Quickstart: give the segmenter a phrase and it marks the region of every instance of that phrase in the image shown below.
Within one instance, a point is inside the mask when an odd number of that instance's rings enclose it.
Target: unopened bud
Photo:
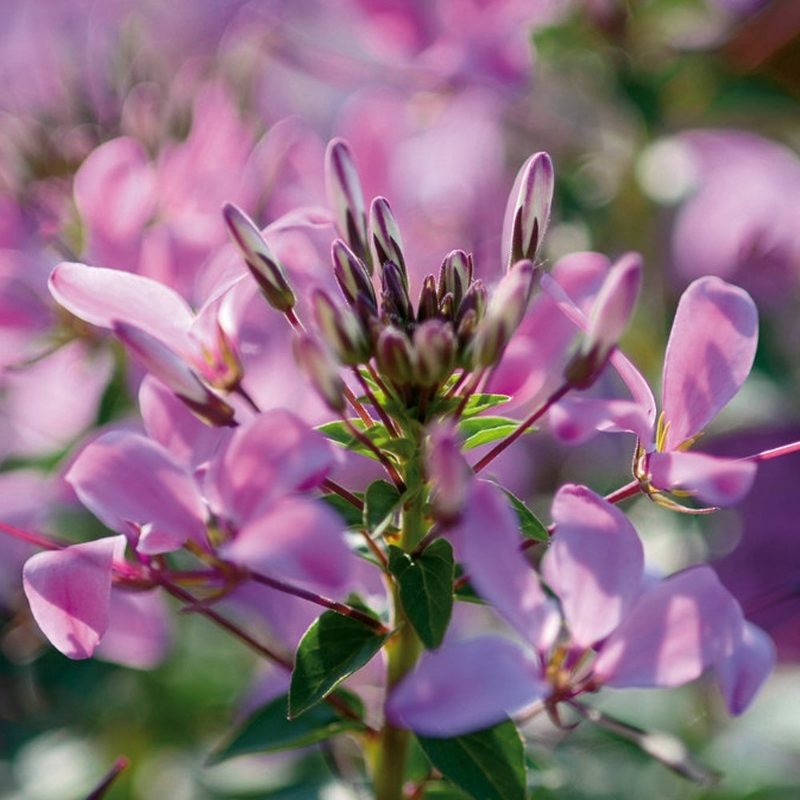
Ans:
[[[375,260],[379,268],[387,262],[393,262],[398,266],[407,290],[408,286],[407,271],[402,246],[402,242],[398,225],[387,200],[381,196],[372,201],[370,212],[370,230]]]
[[[474,365],[479,368],[488,367],[498,363],[507,345],[523,318],[529,303],[537,270],[530,261],[520,261],[505,275],[490,299],[483,319],[479,324],[472,343],[471,354]]]
[[[342,139],[334,139],[329,144],[326,152],[325,161],[326,186],[329,202],[333,210],[340,235],[349,245],[355,255],[364,262],[371,275],[372,269],[368,240],[366,209],[360,182],[353,157],[348,144]]]
[[[113,331],[125,347],[147,371],[162,382],[202,420],[212,426],[234,426],[234,409],[206,387],[182,357],[150,334],[136,326],[116,320],[113,324]]]
[[[509,266],[522,259],[533,260],[543,239],[549,219],[554,187],[554,173],[552,161],[547,153],[539,152],[530,157],[520,169],[515,186],[520,186],[515,198],[513,192],[509,200],[509,207],[507,211],[511,216]]]
[[[471,283],[460,304],[454,321],[457,329],[461,327],[462,321],[466,315],[472,313],[476,322],[479,322],[484,316],[488,302],[488,293],[482,281],[479,279]]]
[[[337,365],[332,356],[317,340],[306,334],[301,334],[293,339],[293,354],[297,363],[310,379],[315,389],[330,408],[341,414],[346,408],[345,393],[345,384],[338,371]]]
[[[413,359],[413,349],[407,335],[402,331],[392,326],[387,326],[381,330],[376,347],[376,359],[381,373],[385,375],[396,385],[400,386],[412,383],[414,378]]]
[[[371,300],[377,314],[377,303],[373,285],[367,268],[363,261],[356,256],[343,240],[338,239],[333,242],[331,252],[335,277],[347,301],[352,305],[360,294]]]
[[[455,318],[455,302],[452,293],[448,292],[443,296],[439,305],[439,318],[452,323]]]
[[[428,319],[432,319],[438,317],[438,303],[436,282],[433,275],[429,275],[424,279],[417,307],[417,321],[422,322]]]
[[[437,319],[433,319],[423,322],[414,332],[413,340],[414,350],[414,362],[415,382],[424,387],[432,387],[446,380],[451,374],[455,365],[456,339],[450,324]]]
[[[401,328],[408,326],[414,319],[413,308],[408,293],[407,285],[403,278],[400,267],[394,261],[385,261],[382,266],[382,302],[381,311],[389,323]]]
[[[356,365],[369,359],[369,348],[363,328],[354,313],[349,309],[338,306],[324,290],[316,290],[312,296],[312,300],[314,316],[323,338],[343,364]]]
[[[463,297],[471,283],[473,270],[472,258],[461,250],[454,250],[445,257],[441,266],[439,276],[438,296],[440,301],[447,292],[453,294],[455,309],[459,307]]]
[[[578,351],[572,358],[565,368],[565,378],[574,388],[583,389],[590,387],[598,377],[629,322],[640,289],[642,265],[641,258],[637,253],[629,253],[622,257],[611,267],[592,308],[589,328]]]
[[[245,213],[229,202],[223,208],[223,214],[230,235],[239,252],[269,303],[283,314],[295,305],[296,299],[283,269],[254,223]]]

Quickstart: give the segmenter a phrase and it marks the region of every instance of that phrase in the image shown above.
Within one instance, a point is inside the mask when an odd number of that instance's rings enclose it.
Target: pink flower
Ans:
[[[597,430],[616,432],[633,431],[639,438],[639,451],[634,471],[643,489],[659,499],[658,491],[686,490],[712,505],[728,505],[738,502],[750,488],[757,468],[753,462],[729,460],[687,451],[704,428],[737,393],[750,371],[755,355],[758,336],[758,319],[755,305],[747,292],[716,277],[706,277],[693,282],[682,295],[673,323],[665,358],[662,383],[662,414],[655,426],[655,407],[648,385],[630,362],[621,357],[613,362],[634,396],[634,401],[575,397],[566,398],[550,414],[551,426],[562,438],[575,442],[585,441]],[[580,324],[586,324],[575,311],[565,308]]]
[[[775,654],[763,634],[744,622],[739,606],[708,567],[691,568],[652,585],[645,580],[642,546],[634,529],[619,510],[583,486],[564,485],[552,503],[556,531],[542,565],[542,580],[559,599],[564,628],[560,631],[560,614],[520,549],[516,523],[498,488],[477,480],[465,516],[453,532],[473,584],[529,646],[528,650],[503,637],[491,636],[444,645],[439,652],[424,655],[415,671],[399,684],[388,701],[389,719],[427,736],[451,736],[486,727],[537,702],[554,710],[557,704],[603,687],[674,687],[698,678],[708,667],[716,668],[728,707],[734,714],[743,711],[771,670]]]

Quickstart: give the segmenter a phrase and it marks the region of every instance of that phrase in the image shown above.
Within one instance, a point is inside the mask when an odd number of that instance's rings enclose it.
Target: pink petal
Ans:
[[[72,262],[63,262],[54,268],[49,280],[49,289],[55,300],[76,316],[96,326],[111,329],[115,321],[122,321],[140,328],[185,354],[194,352],[194,344],[187,334],[195,316],[187,303],[172,289],[150,278],[130,273]]]
[[[550,687],[538,677],[539,667],[521,648],[510,640],[495,636],[487,636],[446,646],[438,651],[429,651],[423,656],[414,672],[409,675],[392,691],[386,706],[387,718],[393,725],[410,728],[420,735],[445,738],[476,731],[501,722],[510,715],[547,696]]]
[[[116,431],[105,434],[88,445],[78,456],[65,477],[75,490],[82,503],[110,528],[127,532],[131,523],[143,529],[137,547],[142,553],[153,554],[168,552],[179,548],[189,538],[201,544],[206,541],[205,509],[202,497],[190,474],[161,446],[140,435],[124,431]]]
[[[317,486],[334,465],[334,454],[327,440],[291,413],[284,410],[273,410],[262,413],[252,422],[237,428],[223,454],[212,463],[207,480],[207,494],[216,510],[236,525],[241,525],[271,503],[276,496],[286,492],[305,491]]]
[[[123,558],[125,546],[125,536],[115,536],[69,547],[62,550],[42,552],[30,557],[23,569],[23,584],[34,618],[42,631],[56,648],[69,658],[84,659],[92,655],[108,625],[113,560]]]
[[[675,450],[685,441],[701,431],[739,390],[750,371],[755,355],[758,336],[758,314],[754,303],[745,291],[716,277],[706,277],[694,281],[683,293],[676,312],[666,352],[663,375],[662,404],[665,420],[668,424],[665,450]]]
[[[696,679],[708,666],[719,663],[733,652],[742,635],[743,621],[741,610],[710,568],[696,567],[670,577],[641,595],[630,612],[603,645],[594,666],[594,674],[601,683],[614,687],[674,687]]]
[[[279,580],[307,583],[330,590],[340,590],[349,577],[352,556],[344,538],[344,527],[340,517],[321,502],[302,497],[285,497],[255,519],[251,519],[236,535],[232,542],[221,547],[219,551],[221,556],[235,563]]]
[[[749,491],[755,478],[757,465],[751,461],[722,458],[696,452],[676,452],[668,453],[654,452],[648,456],[648,469],[652,483],[657,488],[669,491],[680,489],[690,492],[703,502],[715,506],[726,507],[740,502]]]
[[[560,489],[553,502],[552,516],[557,527],[542,565],[542,574],[547,584],[558,596],[574,642],[580,647],[587,647],[604,638],[616,628],[641,590],[644,565],[643,549],[637,533],[625,515],[615,507],[583,486],[565,485]]]
[[[774,668],[776,656],[775,647],[769,635],[754,625],[746,621],[741,642],[731,655],[720,662],[717,666],[717,672],[722,692],[729,711],[735,715],[741,714],[749,705]]]
[[[115,589],[111,592],[108,626],[94,654],[97,658],[137,669],[153,669],[163,661],[168,652],[171,636],[171,625],[168,609],[161,596],[156,590],[145,592]]]
[[[633,432],[642,440],[647,441],[651,438],[652,424],[646,409],[638,402],[627,400],[609,400],[579,396],[568,396],[553,407],[548,414],[548,421],[553,432],[562,441],[575,445],[584,443],[590,439],[598,432]]]
[[[560,626],[560,617],[552,602],[546,596],[532,567],[520,549],[522,540],[517,519],[501,490],[489,482],[476,480],[460,522],[451,529],[454,542],[476,590],[523,636],[539,651],[543,651],[552,645]]]

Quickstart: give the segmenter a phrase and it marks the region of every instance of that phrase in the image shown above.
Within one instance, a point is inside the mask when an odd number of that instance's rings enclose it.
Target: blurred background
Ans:
[[[227,239],[219,208],[232,200],[264,225],[298,205],[324,204],[323,155],[328,139],[343,135],[352,146],[367,196],[386,195],[399,221],[416,286],[455,247],[475,253],[476,274],[490,282],[501,273],[500,244],[505,201],[517,170],[530,153],[547,149],[556,164],[556,198],[543,256],[547,265],[574,251],[597,250],[612,258],[632,249],[645,255],[644,287],[636,317],[621,345],[657,387],[676,299],[693,278],[714,273],[751,291],[761,311],[760,344],[753,375],[707,434],[705,448],[740,457],[800,438],[800,3],[793,0],[323,0],[104,0],[3,0],[0,53],[0,519],[77,542],[103,533],[102,525],[81,511],[61,477],[75,448],[105,425],[135,424],[137,376],[116,345],[57,309],[45,287],[50,268],[64,258],[155,276],[198,305]],[[0,537],[0,799],[73,800],[86,797],[120,754],[131,761],[108,798],[194,800],[267,797],[336,800],[358,796],[321,748],[287,756],[245,757],[209,767],[205,755],[256,700],[263,670],[252,656],[200,618],[174,615],[168,657],[125,658],[112,648],[100,659],[73,663],[53,650],[40,636],[21,593],[20,568],[34,548]],[[636,750],[587,725],[558,734],[534,721],[527,728],[535,798],[694,798],[788,800],[800,792],[800,455],[765,462],[744,505],[709,517],[677,516],[642,499],[629,508],[653,565],[668,571],[710,560],[751,619],[774,636],[780,665],[752,709],[742,719],[728,719],[714,689],[701,681],[680,691],[602,694],[597,704],[633,726],[673,732],[724,779],[711,790],[685,781]],[[572,452],[541,434],[514,457],[514,490],[546,515],[550,495],[563,480],[582,480],[602,493],[627,483],[631,443],[615,437]],[[299,234],[280,245],[299,283],[321,265],[316,250]]]

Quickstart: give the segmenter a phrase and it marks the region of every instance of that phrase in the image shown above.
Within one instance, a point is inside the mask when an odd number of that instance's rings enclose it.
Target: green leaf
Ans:
[[[549,533],[544,525],[530,510],[520,499],[507,490],[503,489],[504,492],[514,508],[518,516],[522,533],[525,537],[544,542],[549,541]]]
[[[493,407],[506,403],[511,399],[509,395],[484,393],[482,394],[474,394],[469,398],[461,415],[462,417],[470,417],[476,415]]]
[[[389,634],[380,634],[373,628],[356,619],[331,611],[325,611],[307,630],[299,645],[292,674],[289,696],[289,718],[295,718],[304,713],[321,701],[344,679],[365,665],[380,649]]]
[[[446,778],[477,800],[526,800],[526,778],[525,759],[523,743],[514,723],[508,720],[492,728],[466,735],[445,739],[417,737],[421,747],[432,763]]]
[[[399,457],[403,460],[407,460],[415,454],[416,446],[412,441],[406,438],[393,437],[382,423],[377,423],[367,428],[361,419],[352,419],[351,423],[359,432],[363,434],[381,450]],[[347,425],[342,421],[335,421],[321,425],[315,428],[333,442],[349,450],[363,454],[377,460],[377,456],[372,450],[357,439]]]
[[[362,511],[339,495],[331,493],[322,496],[321,500],[331,506],[345,521],[349,528],[360,527],[362,523]]]
[[[340,716],[330,705],[320,704],[298,719],[291,720],[287,718],[288,695],[282,695],[258,709],[245,720],[243,724],[214,749],[207,758],[207,764],[212,765],[240,755],[271,752],[308,746],[346,731],[359,730],[364,727],[358,720]],[[355,696],[341,691],[336,695],[359,715],[363,714],[363,706]]]
[[[439,539],[430,544],[416,560],[396,546],[389,546],[389,569],[398,581],[400,598],[408,620],[425,646],[430,649],[440,645],[449,624],[453,603],[454,560],[452,547],[446,539]]]
[[[400,504],[402,497],[396,486],[384,480],[376,480],[368,486],[365,496],[365,503],[363,515],[363,524],[369,532],[375,532],[396,509]]]
[[[482,416],[462,420],[459,424],[459,430],[464,438],[463,450],[467,450],[505,437],[514,432],[520,425],[519,421],[502,417]]]

